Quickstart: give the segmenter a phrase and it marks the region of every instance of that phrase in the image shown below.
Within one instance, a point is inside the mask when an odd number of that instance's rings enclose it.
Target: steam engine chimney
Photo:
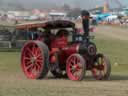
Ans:
[[[82,21],[84,32],[84,34],[87,38],[88,41],[89,31],[89,23],[90,13],[88,11],[84,10],[81,12]]]

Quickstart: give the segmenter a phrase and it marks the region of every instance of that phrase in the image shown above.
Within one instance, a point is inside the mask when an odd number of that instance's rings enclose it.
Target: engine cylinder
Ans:
[[[97,50],[95,44],[91,43],[87,44],[80,43],[82,44],[79,43],[78,44],[74,44],[70,46],[66,47],[62,49],[65,54],[67,54],[67,56],[72,55],[70,54],[78,53],[82,55],[87,54],[90,56],[91,56],[95,55]]]
[[[71,45],[62,49],[67,55],[72,55],[70,54],[78,53],[80,44],[75,44]]]

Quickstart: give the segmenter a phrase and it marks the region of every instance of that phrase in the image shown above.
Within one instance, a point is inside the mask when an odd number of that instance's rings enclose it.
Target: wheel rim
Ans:
[[[39,46],[35,43],[34,42],[30,42],[26,44],[22,51],[22,56],[21,54],[22,58],[21,56],[22,62],[21,60],[22,64],[21,63],[22,67],[22,68],[26,76],[31,79],[37,79],[40,75],[41,71],[43,68],[44,61],[44,57],[42,55],[42,51]]]
[[[74,55],[75,56],[72,56],[68,59],[67,66],[68,77],[72,80],[76,80],[75,81],[80,79],[81,75],[83,71],[81,59],[78,57]]]
[[[92,70],[92,73],[95,79],[100,80],[104,79],[105,76],[107,72],[107,63],[105,58],[103,57],[105,56],[101,56],[99,57],[98,57]]]

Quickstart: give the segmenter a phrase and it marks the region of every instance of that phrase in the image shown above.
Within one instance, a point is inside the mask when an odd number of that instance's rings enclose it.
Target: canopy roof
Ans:
[[[29,30],[39,28],[51,29],[64,28],[75,28],[75,24],[73,22],[65,20],[52,20],[54,21],[49,21],[38,23],[29,23],[23,24],[19,24],[16,26],[16,30],[17,29],[23,30],[21,29],[25,30]]]

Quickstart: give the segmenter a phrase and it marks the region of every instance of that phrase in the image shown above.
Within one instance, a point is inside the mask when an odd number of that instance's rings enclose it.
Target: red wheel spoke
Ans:
[[[79,70],[80,69],[83,67],[81,63],[78,63]]]
[[[26,50],[30,53],[32,53],[31,49],[27,47]]]
[[[25,64],[25,66],[27,66],[31,65],[31,62],[29,61],[28,60]]]
[[[72,69],[70,70],[73,75],[75,72],[75,71],[76,70]]]
[[[37,65],[38,69],[41,69],[41,64],[36,62],[36,67]]]
[[[41,57],[37,57],[38,60],[42,60],[44,59],[40,56]]]
[[[75,70],[78,71],[82,69],[79,67]]]
[[[38,60],[40,59],[36,60],[36,62],[42,63],[42,60]]]
[[[34,65],[33,68],[34,73],[38,71],[36,65]]]
[[[77,64],[77,59],[78,58],[74,57],[74,64]]]
[[[74,57],[72,57],[70,61],[70,64],[71,62],[73,66],[75,64],[74,61]]]
[[[33,68],[33,64],[29,64],[31,65],[26,66],[26,70],[29,70]]]
[[[30,58],[28,57],[24,57],[25,60],[30,60]]]
[[[43,62],[37,62],[36,60],[36,64],[40,65],[41,66]]]
[[[33,56],[32,53],[27,53],[28,57],[32,58],[31,57]]]
[[[39,48],[36,48],[35,53],[36,57],[40,57],[41,56],[40,52],[41,53]]]
[[[42,56],[43,55],[39,54],[35,57],[40,58],[42,59]]]
[[[44,62],[36,62],[37,65],[41,67],[42,67],[42,63]]]
[[[71,69],[73,65],[71,64],[69,66]]]
[[[35,74],[36,70],[36,67],[34,65],[31,71],[33,75],[36,75],[36,72]]]
[[[78,58],[76,58],[76,63],[77,65],[80,61],[80,59]]]
[[[71,61],[70,64],[71,66],[75,64],[74,61]]]
[[[32,52],[35,56],[36,49],[37,49],[35,44],[33,44],[32,47]]]
[[[34,70],[35,72],[39,71],[39,70],[36,64],[34,66]]]

